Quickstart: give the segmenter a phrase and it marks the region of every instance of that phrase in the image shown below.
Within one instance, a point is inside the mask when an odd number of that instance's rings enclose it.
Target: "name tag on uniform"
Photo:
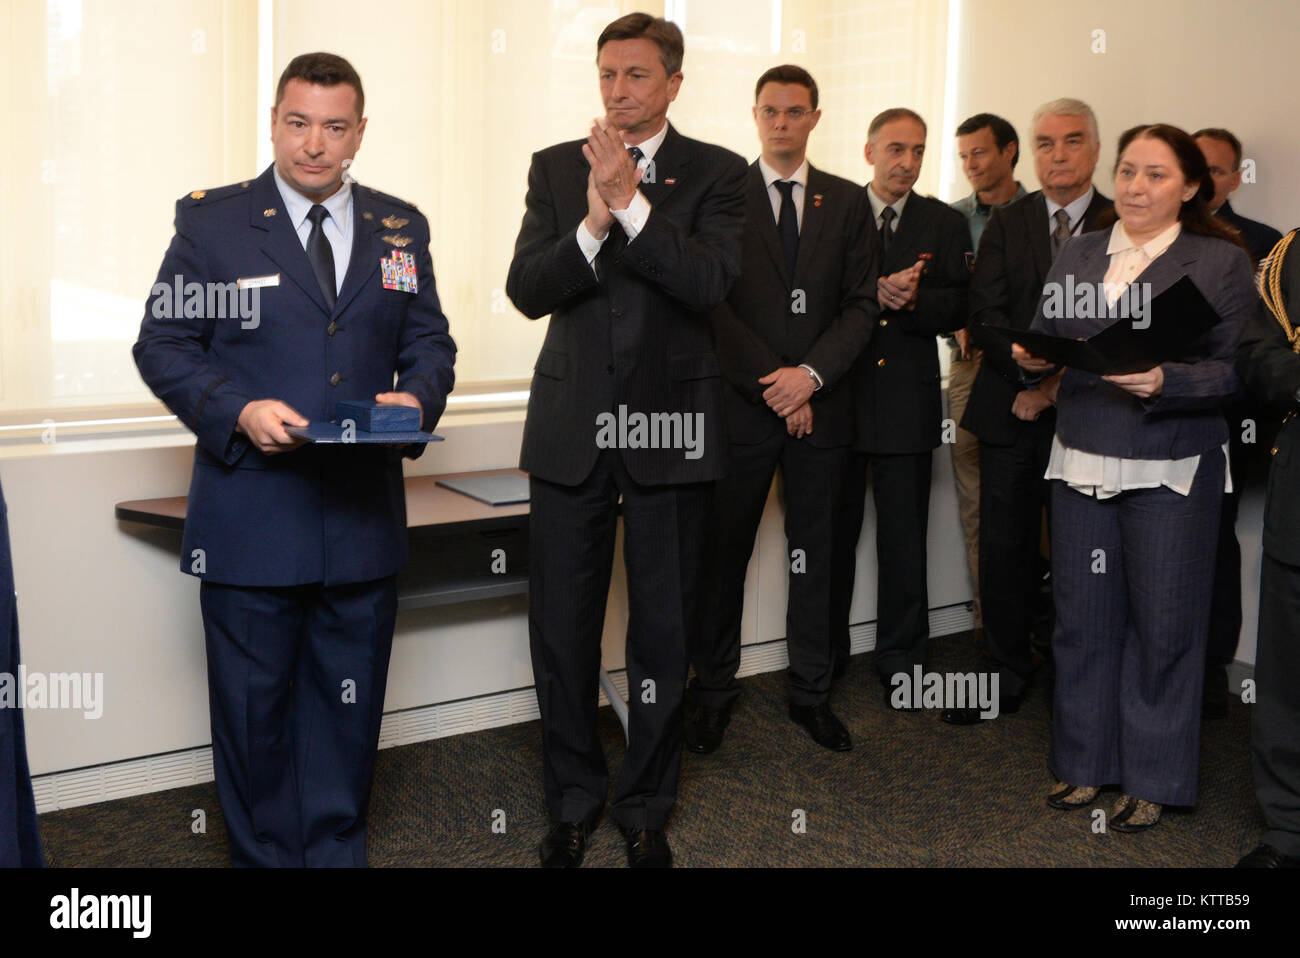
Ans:
[[[380,260],[383,289],[414,293],[418,293],[418,275],[415,259],[412,254],[399,250],[395,250],[387,257]]]
[[[237,279],[237,290],[254,289],[280,285],[280,273],[255,277],[243,277]]]

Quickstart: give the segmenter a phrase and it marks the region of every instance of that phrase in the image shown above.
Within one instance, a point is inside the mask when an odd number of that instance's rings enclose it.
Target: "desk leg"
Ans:
[[[629,718],[627,704],[618,691],[607,671],[601,667],[598,679],[601,687],[609,701],[624,731],[625,739],[627,739]]]

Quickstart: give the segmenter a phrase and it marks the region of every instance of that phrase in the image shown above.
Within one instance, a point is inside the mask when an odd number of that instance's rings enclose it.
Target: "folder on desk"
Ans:
[[[1075,339],[993,324],[982,326],[1009,344],[1017,343],[1035,356],[1057,364],[1103,375],[1142,372],[1168,361],[1177,361],[1192,354],[1192,345],[1221,319],[1189,277],[1184,276],[1144,306],[1144,315],[1122,319],[1086,339]]]
[[[528,477],[510,473],[496,475],[467,477],[437,480],[437,484],[489,505],[498,506],[527,503],[530,499]]]

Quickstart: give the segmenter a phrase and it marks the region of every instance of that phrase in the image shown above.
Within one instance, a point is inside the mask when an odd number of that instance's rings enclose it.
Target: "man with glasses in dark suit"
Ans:
[[[871,334],[877,313],[875,298],[876,245],[861,187],[811,166],[806,157],[807,140],[820,118],[816,82],[804,68],[787,64],[767,70],[757,82],[753,112],[763,150],[748,175],[743,272],[726,300],[713,314],[723,372],[729,441],[726,475],[717,483],[709,532],[704,606],[695,651],[694,708],[686,730],[688,748],[702,754],[717,749],[737,697],[745,579],[763,509],[778,465],[782,476],[788,548],[792,551],[786,621],[789,714],[821,746],[838,751],[851,748],[849,732],[828,706],[833,664],[827,609],[832,579],[832,545],[841,502],[843,480],[854,436],[853,394],[846,376]]]

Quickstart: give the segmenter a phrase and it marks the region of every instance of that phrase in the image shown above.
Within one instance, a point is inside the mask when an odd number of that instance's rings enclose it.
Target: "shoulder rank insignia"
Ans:
[[[410,237],[393,234],[391,235],[385,235],[381,237],[382,240],[398,248],[404,248],[414,240]]]
[[[190,198],[195,200],[199,200],[203,199],[206,195],[206,190],[195,190],[190,193]]]
[[[382,224],[387,228],[396,230],[405,226],[409,223],[408,219],[398,217],[389,215],[381,220]]]

